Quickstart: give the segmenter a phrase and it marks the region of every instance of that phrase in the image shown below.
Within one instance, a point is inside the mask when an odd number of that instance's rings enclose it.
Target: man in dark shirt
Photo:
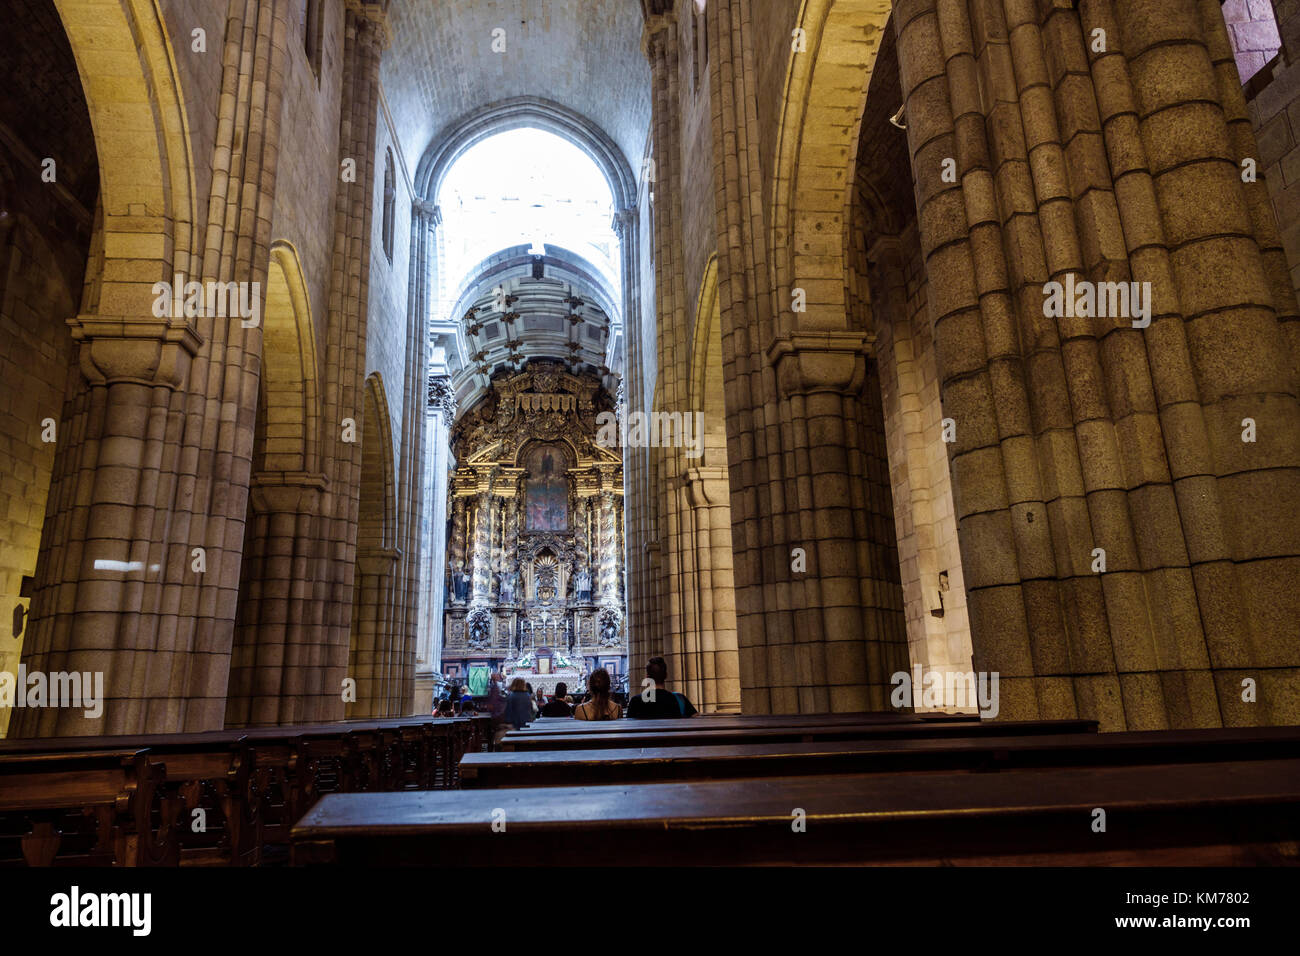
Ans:
[[[696,714],[697,710],[684,695],[666,689],[667,668],[663,657],[654,657],[647,662],[646,673],[648,680],[654,684],[647,683],[641,692],[633,694],[628,704],[627,717],[645,719],[690,717]]]
[[[555,694],[552,699],[541,708],[540,717],[572,717],[572,708],[563,700],[567,693],[567,685],[563,681],[556,684]]]

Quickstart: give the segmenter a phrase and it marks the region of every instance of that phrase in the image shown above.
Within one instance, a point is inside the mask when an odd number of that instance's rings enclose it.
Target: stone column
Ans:
[[[684,476],[691,506],[696,576],[693,586],[698,624],[698,695],[690,697],[701,712],[740,712],[739,660],[736,645],[733,580],[730,552],[729,488],[726,469],[719,467],[693,468]]]
[[[401,698],[399,709],[403,712],[429,712],[414,706],[417,659],[424,635],[422,611],[428,593],[427,568],[421,560],[426,527],[424,517],[429,504],[425,491],[425,472],[428,462],[427,441],[429,437],[427,399],[429,372],[428,326],[430,313],[431,259],[430,250],[441,214],[436,206],[417,200],[412,206],[408,295],[407,358],[405,373],[397,509],[399,524],[397,542],[402,555],[394,595],[396,610],[394,624],[398,658],[396,678]]]
[[[324,563],[317,544],[323,525],[320,512],[326,484],[322,476],[271,472],[254,475],[249,506],[251,523],[246,535],[246,555],[227,695],[226,721],[231,726],[273,725],[292,719],[292,712],[281,709],[285,699],[303,692],[323,621],[323,609],[314,598],[314,584],[322,573]]]
[[[1254,152],[1228,62],[1221,15],[1215,3],[1085,0],[1074,8],[1006,2],[929,2],[896,11],[895,22],[945,411],[957,424],[950,454],[977,669],[1001,673],[1002,717],[1094,716],[1109,730],[1279,722],[1293,710],[1300,658],[1273,637],[1296,618],[1297,524],[1284,513],[1298,477],[1296,380],[1280,321],[1296,311],[1275,271],[1271,232],[1240,172],[1240,160]],[[1149,282],[1149,325],[1137,314],[1052,313],[1043,306],[1049,283]],[[1242,441],[1247,419],[1268,423],[1270,441]],[[938,171],[947,156],[956,159],[958,183],[945,183]],[[1258,704],[1242,701],[1242,680],[1260,685]]]
[[[349,0],[345,16],[339,159],[356,161],[356,182],[337,182],[334,209],[334,242],[325,341],[322,443],[318,475],[263,475],[266,487],[306,488],[319,499],[280,494],[264,496],[269,508],[283,501],[291,511],[269,520],[270,527],[300,526],[300,508],[312,508],[310,537],[292,543],[281,541],[267,544],[302,558],[301,575],[289,587],[294,595],[303,594],[302,615],[291,623],[282,618],[284,594],[241,613],[240,666],[255,666],[256,673],[232,686],[226,706],[227,726],[336,720],[344,715],[343,680],[348,674],[361,465],[361,442],[343,442],[343,419],[361,420],[370,224],[370,187],[373,182],[379,58],[384,36],[382,11],[376,6]],[[391,587],[383,600],[392,605]],[[392,621],[392,607],[382,615]]]
[[[759,153],[755,53],[747,0],[719,0],[708,5],[719,281],[726,396],[732,532],[743,710],[756,713],[888,710],[891,675],[908,665],[892,528],[879,519],[889,509],[872,451],[880,438],[868,430],[870,333],[852,326],[853,318],[817,307],[798,314],[789,310],[793,287],[827,281],[823,276],[792,276],[790,288],[772,288]],[[811,232],[790,241],[827,242]]]
[[[449,375],[430,377],[426,428],[429,464],[425,477],[424,564],[421,587],[423,606],[423,624],[417,660],[415,713],[424,712],[424,699],[427,691],[431,709],[433,678],[442,674],[441,655],[444,642],[445,606],[448,601],[448,569],[452,567],[456,530],[448,536],[447,527],[449,488],[450,428],[455,416],[455,400]]]
[[[402,683],[404,678],[399,657],[401,647],[392,640],[392,606],[385,598],[392,588],[392,578],[399,565],[400,553],[397,549],[378,548],[359,551],[357,558],[357,577],[354,586],[358,592],[355,600],[347,674],[356,681],[356,700],[346,704],[346,718],[400,716],[405,703]]]
[[[256,4],[230,3],[222,54],[221,94],[213,146],[211,195],[201,199],[209,215],[200,237],[188,209],[138,209],[106,216],[103,266],[88,292],[84,314],[70,320],[86,382],[69,403],[74,418],[61,429],[23,659],[29,671],[73,670],[104,674],[105,698],[103,719],[87,719],[79,708],[22,709],[13,715],[8,732],[14,736],[162,733],[213,729],[222,726],[249,481],[262,329],[220,316],[156,319],[151,315],[157,282],[266,282],[286,55],[287,0]]]

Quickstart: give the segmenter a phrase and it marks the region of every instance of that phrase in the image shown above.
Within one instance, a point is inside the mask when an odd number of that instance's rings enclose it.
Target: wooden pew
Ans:
[[[461,762],[462,788],[574,786],[778,776],[889,772],[978,771],[1074,766],[1159,764],[1182,762],[1300,758],[1300,727],[1277,727],[996,737],[983,736],[819,741],[810,743],[782,743],[481,753],[467,755]]]
[[[1300,862],[1300,759],[1281,759],[1130,766],[1069,767],[989,773],[853,774],[611,786],[330,795],[292,829],[293,860],[299,864],[506,866],[550,865],[571,857],[577,839],[583,865],[894,864],[1114,864],[1213,865]],[[1106,831],[1094,832],[1096,808],[1106,810]],[[493,820],[505,819],[505,832],[493,832]]]
[[[287,846],[290,826],[324,793],[457,786],[459,757],[491,747],[490,717],[482,716],[450,719],[424,716],[367,719],[321,724],[145,736],[18,739],[0,741],[0,762],[48,768],[59,755],[145,753],[158,778],[152,782],[159,794],[158,801],[177,822],[181,864],[251,865],[261,863],[266,847]],[[10,807],[13,835],[36,848],[37,833],[22,829],[21,807]],[[16,803],[30,802],[40,810],[39,787],[35,782],[17,791]],[[195,829],[195,810],[202,810],[203,829]],[[105,849],[92,859],[106,863]],[[50,829],[42,819],[42,835]]]
[[[251,752],[237,731],[187,734],[45,738],[28,738],[0,741],[0,761],[22,756],[53,755],[77,752],[107,752],[126,749],[146,752],[163,774],[156,785],[163,799],[172,803],[178,820],[181,861],[187,864],[219,864],[252,865],[259,862],[261,808],[252,789],[253,762]]]
[[[536,735],[665,730],[737,729],[742,728],[791,727],[814,725],[880,723],[974,723],[980,720],[977,715],[933,713],[856,712],[850,713],[772,715],[698,715],[692,718],[640,719],[625,718],[606,721],[584,721],[571,718],[537,718],[519,732]]]
[[[11,753],[0,756],[0,831],[6,838],[0,844],[16,842],[21,852],[0,854],[0,862],[44,866],[56,864],[142,866],[176,864],[179,860],[178,802],[167,799],[162,785],[165,778],[164,766],[143,750],[132,748],[110,748],[86,752],[71,750],[54,753]]]
[[[621,749],[644,747],[676,747],[712,744],[783,743],[884,738],[917,738],[947,736],[1006,736],[1095,732],[1096,721],[1074,719],[1053,721],[947,721],[911,720],[858,722],[846,721],[826,723],[812,722],[783,726],[740,727],[732,729],[707,729],[705,725],[648,730],[634,726],[590,733],[532,734],[526,729],[507,733],[499,744],[502,751],[532,752],[550,750]],[[694,720],[678,720],[673,724],[694,724]]]

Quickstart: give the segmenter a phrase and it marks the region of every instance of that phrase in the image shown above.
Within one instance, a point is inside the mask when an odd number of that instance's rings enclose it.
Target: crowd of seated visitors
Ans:
[[[503,693],[504,675],[492,673],[485,711],[492,715],[498,737],[511,729],[521,729],[538,717],[590,720],[615,720],[624,717],[622,705],[613,697],[611,677],[607,669],[597,668],[587,678],[588,691],[583,700],[575,706],[565,682],[556,683],[555,694],[548,699],[540,688],[536,691],[523,677],[514,678]],[[628,703],[626,717],[634,719],[684,718],[696,716],[697,710],[686,696],[667,688],[667,666],[663,657],[653,657],[646,664],[646,680],[641,691],[632,695]],[[461,714],[476,713],[474,700],[462,692],[457,702],[443,697],[435,711],[439,716],[456,716],[458,706]]]

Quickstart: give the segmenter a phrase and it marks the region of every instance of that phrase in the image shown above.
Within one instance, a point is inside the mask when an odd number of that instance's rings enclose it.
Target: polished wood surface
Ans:
[[[942,770],[992,770],[1020,768],[1266,759],[1281,757],[1300,758],[1300,728],[1280,727],[1114,733],[1055,734],[1000,737],[956,737],[818,741],[814,742],[651,747],[468,754],[461,762],[462,788],[592,785],[828,773],[907,772]]]
[[[325,797],[292,831],[296,861],[360,864],[548,865],[562,850],[570,858],[577,839],[585,864],[633,863],[637,865],[826,863],[1029,862],[1046,853],[1055,861],[1137,863],[1157,858],[1182,862],[1292,862],[1300,828],[1300,759],[1132,766],[1074,767],[989,773],[847,774],[659,784],[339,795]],[[1094,809],[1107,812],[1106,832],[1093,832]],[[504,819],[507,836],[493,830],[493,819]]]

